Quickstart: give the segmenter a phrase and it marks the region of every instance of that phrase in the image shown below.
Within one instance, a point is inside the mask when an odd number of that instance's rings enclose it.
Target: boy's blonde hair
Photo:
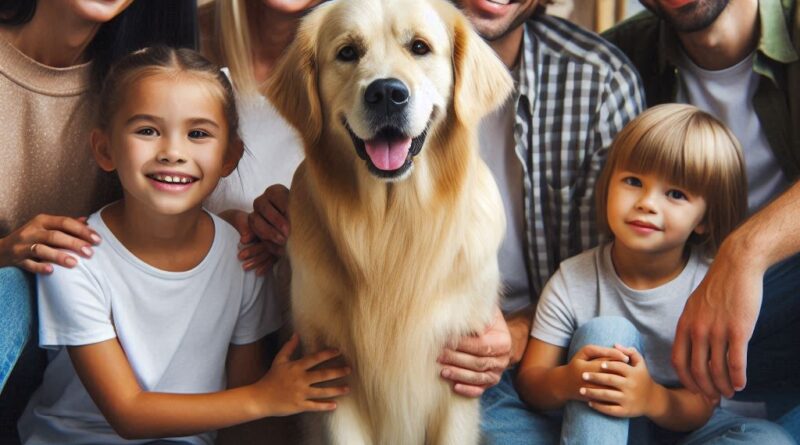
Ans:
[[[667,104],[654,107],[644,112],[624,127],[614,140],[605,166],[596,185],[596,204],[599,229],[611,237],[607,217],[607,194],[614,171],[619,169],[657,175],[692,194],[703,197],[707,205],[705,217],[706,231],[701,235],[693,233],[688,242],[703,247],[705,255],[714,256],[723,240],[745,217],[747,209],[747,184],[740,144],[733,133],[719,120],[693,106],[678,104]]]

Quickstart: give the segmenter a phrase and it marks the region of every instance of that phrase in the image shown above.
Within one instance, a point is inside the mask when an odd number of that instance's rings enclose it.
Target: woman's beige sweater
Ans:
[[[40,64],[21,53],[0,37],[0,237],[7,235],[39,213],[74,216],[88,215],[119,193],[113,176],[102,172],[95,163],[89,145],[89,134],[92,124],[95,100],[89,89],[91,63],[60,69]]]

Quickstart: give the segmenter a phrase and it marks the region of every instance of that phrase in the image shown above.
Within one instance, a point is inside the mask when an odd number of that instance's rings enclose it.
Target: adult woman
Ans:
[[[94,93],[111,62],[129,51],[158,42],[181,46],[193,46],[195,33],[194,2],[190,0],[165,2],[157,0],[47,0],[4,0],[0,5],[0,100],[4,105],[0,110],[0,128],[4,136],[0,144],[0,317],[0,364],[0,389],[4,384],[28,338],[32,320],[30,280],[13,265],[34,273],[49,273],[53,267],[72,267],[79,259],[91,256],[91,246],[101,240],[80,218],[113,199],[118,192],[115,183],[97,169],[88,148],[90,123],[94,113]],[[27,381],[9,385],[15,393],[3,393],[3,407],[17,407],[19,401],[8,402],[8,398],[25,398],[28,390],[37,385],[38,373],[26,370],[20,377]],[[12,444],[4,437],[9,431],[1,431],[0,442]],[[3,419],[12,418],[14,413],[3,412]]]
[[[259,88],[268,78],[279,57],[292,40],[301,17],[321,0],[304,0],[293,2],[274,0],[218,0],[200,9],[201,29],[206,29],[201,38],[201,48],[208,57],[228,69],[237,93],[237,104],[240,117],[240,133],[247,149],[236,172],[221,181],[217,189],[207,202],[207,208],[222,214],[240,230],[246,233],[244,242],[255,241],[247,223],[246,212],[253,211],[253,202],[270,184],[278,184],[274,187],[285,192],[295,170],[302,159],[302,148],[298,137],[292,128],[277,112],[267,99],[259,92]],[[245,269],[255,269],[262,275],[271,264],[273,257],[268,249],[273,248],[273,253],[281,253],[275,244],[255,243],[242,252]],[[278,238],[280,244],[286,240]]]

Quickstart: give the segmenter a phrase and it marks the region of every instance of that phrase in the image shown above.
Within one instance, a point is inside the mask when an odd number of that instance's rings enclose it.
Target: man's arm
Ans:
[[[800,181],[774,201],[749,219],[724,241],[705,278],[689,298],[677,327],[672,360],[683,385],[695,392],[701,391],[708,397],[731,396],[746,386],[746,367],[747,345],[754,331],[762,300],[764,274],[769,267],[800,251]]]

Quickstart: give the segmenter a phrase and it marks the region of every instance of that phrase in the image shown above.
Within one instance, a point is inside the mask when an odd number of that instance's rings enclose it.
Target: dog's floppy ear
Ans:
[[[303,138],[309,138],[307,142],[314,143],[319,139],[322,128],[322,113],[319,100],[317,83],[318,79],[318,69],[316,57],[316,46],[318,30],[324,16],[323,11],[315,10],[302,21],[295,38],[279,61],[268,81],[264,92],[280,113],[287,121],[295,127]]]
[[[455,14],[454,21],[453,39],[454,90],[454,110],[459,120],[466,124],[472,124],[502,105],[513,89],[513,82],[507,68],[499,59],[494,52],[480,37],[473,29],[467,18],[460,14]]]

